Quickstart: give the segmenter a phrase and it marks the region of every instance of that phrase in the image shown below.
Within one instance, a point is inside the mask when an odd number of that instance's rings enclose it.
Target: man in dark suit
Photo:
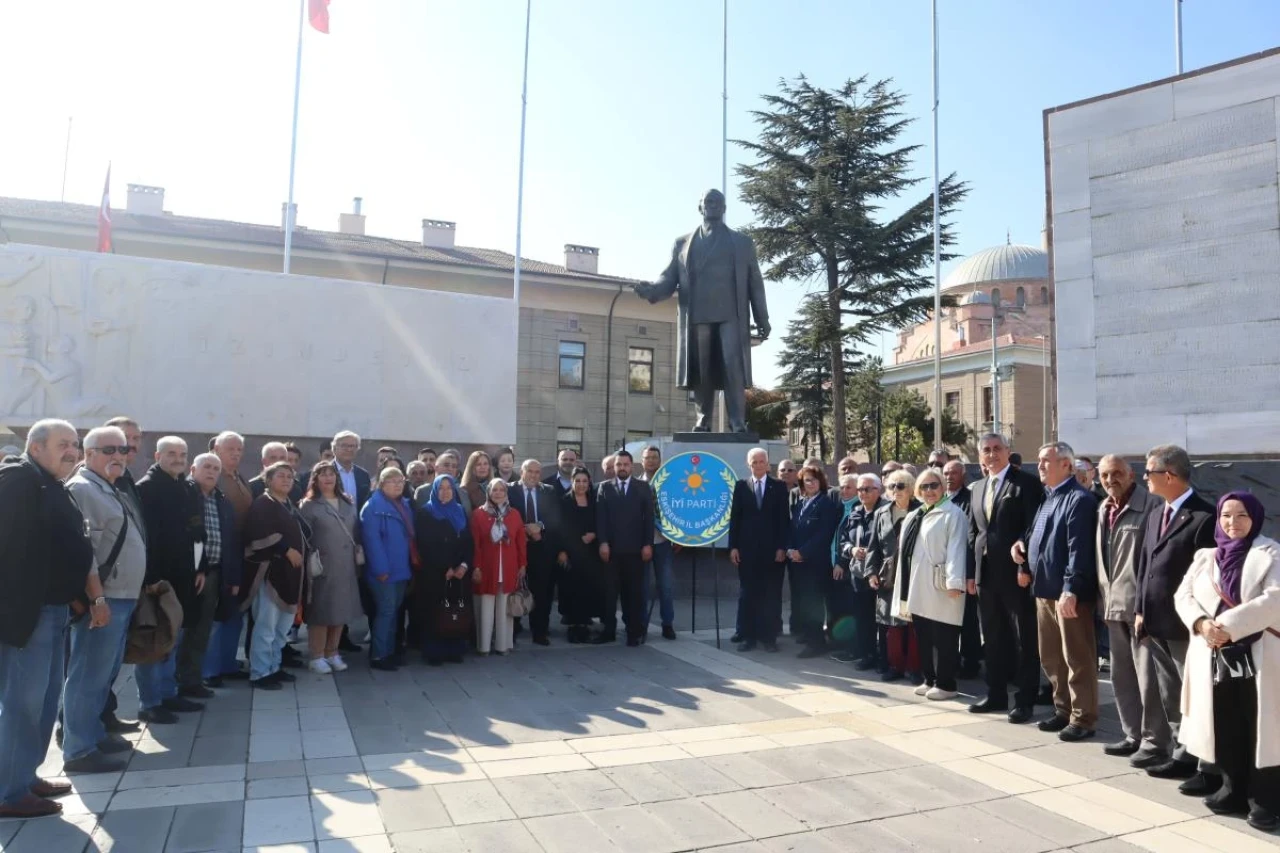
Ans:
[[[985,639],[988,697],[969,707],[972,713],[1007,712],[1010,723],[1025,723],[1030,719],[1039,689],[1040,670],[1035,603],[1030,590],[1032,573],[1014,562],[1011,551],[1013,544],[1026,538],[1045,493],[1037,477],[1011,467],[1009,447],[1001,435],[987,433],[979,443],[980,455],[989,475],[971,486],[973,562],[967,592],[978,595],[980,619]],[[1017,692],[1013,708],[1009,711],[1008,688],[1011,681]]]
[[[1178,741],[1183,671],[1190,635],[1174,609],[1174,596],[1198,549],[1215,547],[1215,507],[1191,489],[1191,462],[1185,450],[1174,445],[1161,445],[1148,452],[1144,476],[1150,492],[1164,503],[1149,515],[1138,564],[1139,590],[1135,608],[1135,634],[1143,639],[1138,660],[1139,676],[1144,686],[1143,702],[1164,706],[1169,725],[1170,742],[1155,745],[1172,759],[1147,769],[1148,774],[1160,778],[1190,778],[1180,789],[1189,794],[1211,794],[1221,785],[1221,777],[1212,766],[1202,763],[1198,774],[1196,761]]]
[[[572,474],[575,468],[580,465],[577,452],[569,447],[559,451],[557,458],[557,468],[541,482],[555,489],[557,498],[562,497],[572,491]]]
[[[1014,546],[1014,560],[1020,565],[1029,565],[1033,576],[1032,591],[1036,598],[1038,645],[1042,662],[1052,684],[1055,709],[1054,716],[1039,723],[1040,730],[1057,733],[1062,741],[1074,742],[1095,736],[1098,714],[1098,668],[1094,617],[1097,593],[1095,540],[1097,513],[1097,499],[1076,479],[1073,449],[1063,442],[1047,444],[1038,452],[1038,472],[1047,492],[1045,501],[1038,510],[1028,537]]]
[[[549,645],[549,623],[555,589],[558,585],[559,570],[556,564],[557,549],[551,540],[555,538],[559,529],[559,500],[554,486],[541,482],[541,465],[536,459],[527,459],[521,465],[521,481],[509,489],[509,501],[524,521],[527,540],[527,580],[536,603],[530,621],[533,643],[544,646]]]
[[[644,635],[643,592],[644,566],[652,557],[652,544],[654,533],[654,507],[651,489],[648,484],[631,478],[633,457],[624,448],[615,455],[615,479],[603,482],[599,487],[597,501],[597,533],[600,557],[605,565],[606,599],[604,630],[593,642],[608,643],[616,640],[616,621],[615,604],[620,593],[628,637],[627,646],[639,646]]]
[[[746,460],[752,476],[737,481],[733,491],[728,543],[730,560],[738,569],[744,615],[739,629],[742,639],[739,651],[751,651],[759,643],[766,651],[775,652],[780,602],[775,599],[780,595],[790,517],[787,487],[783,482],[768,476],[770,466],[767,451],[757,447],[748,452]]]
[[[264,444],[261,450],[262,469],[265,473],[267,468],[278,462],[288,461],[288,451],[286,446],[283,442],[272,441]],[[265,493],[265,483],[262,472],[249,481],[249,486],[252,494],[255,499]],[[296,505],[301,496],[294,498],[299,478],[295,476],[294,490],[291,491],[290,498]]]
[[[964,678],[974,678],[978,676],[983,655],[977,596],[966,593],[960,644],[961,666],[958,674]],[[972,525],[971,493],[967,485],[964,465],[958,460],[945,461],[942,469],[948,496],[951,502],[962,510]],[[972,576],[971,570],[974,559],[973,551],[971,547],[967,553],[967,578]]]

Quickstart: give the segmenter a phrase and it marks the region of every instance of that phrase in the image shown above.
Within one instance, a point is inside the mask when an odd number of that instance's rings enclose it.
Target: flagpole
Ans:
[[[1175,65],[1177,74],[1181,75],[1184,69],[1183,62],[1182,14],[1182,0],[1174,0],[1175,22]]]
[[[522,227],[523,197],[525,165],[525,145],[527,114],[528,71],[531,17],[531,0],[526,0],[526,22],[522,84],[517,199],[517,214],[514,271],[513,304],[515,319],[515,334],[519,334],[519,316],[521,289]],[[517,347],[517,365],[519,359]]]
[[[66,140],[64,150],[64,167],[62,177],[62,182],[60,196],[60,202],[65,202],[65,193],[69,160],[69,150],[71,141],[72,127],[72,117],[68,117],[68,124]]]
[[[285,231],[283,273],[290,274],[292,239],[295,222],[294,187],[299,107],[300,83],[304,26],[306,15],[306,0],[299,0],[299,14],[292,126],[288,187],[288,197],[285,214]]]
[[[939,69],[937,0],[932,0],[933,107],[932,115],[933,167],[933,250],[934,282],[934,424],[933,447],[937,449],[943,448],[942,433],[943,400],[941,356],[942,349],[941,334],[940,224],[939,130]],[[993,388],[996,379],[993,374]]]
[[[727,104],[728,100],[727,83],[728,0],[722,0],[722,192],[727,200]],[[720,433],[727,433],[727,419],[725,393],[721,391],[716,394],[718,404],[717,411],[717,428]]]

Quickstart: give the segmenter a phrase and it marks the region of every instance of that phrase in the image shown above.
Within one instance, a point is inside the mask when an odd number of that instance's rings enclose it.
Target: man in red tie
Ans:
[[[1186,450],[1174,445],[1161,445],[1147,453],[1144,475],[1150,492],[1164,503],[1149,515],[1138,566],[1139,591],[1135,607],[1135,635],[1141,639],[1137,663],[1144,707],[1163,704],[1168,722],[1169,742],[1154,745],[1171,759],[1146,770],[1149,775],[1159,778],[1186,778],[1180,789],[1184,794],[1206,796],[1220,787],[1221,777],[1211,765],[1200,764],[1178,742],[1182,676],[1190,636],[1174,608],[1174,596],[1198,549],[1214,547],[1215,506],[1196,494],[1191,486],[1191,463]]]

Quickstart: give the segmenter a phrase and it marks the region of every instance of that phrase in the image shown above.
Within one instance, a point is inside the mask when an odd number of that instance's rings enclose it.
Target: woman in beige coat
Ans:
[[[1203,802],[1217,814],[1247,814],[1250,826],[1268,832],[1280,826],[1277,811],[1280,806],[1280,710],[1280,544],[1260,534],[1265,512],[1259,501],[1247,492],[1230,492],[1218,501],[1217,548],[1198,551],[1174,598],[1178,614],[1191,633],[1184,674],[1179,739],[1193,755],[1222,769],[1223,787]]]

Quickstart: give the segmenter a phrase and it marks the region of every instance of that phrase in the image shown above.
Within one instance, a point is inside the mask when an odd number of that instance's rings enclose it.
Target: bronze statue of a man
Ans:
[[[723,389],[728,425],[733,432],[746,432],[745,391],[751,382],[751,319],[753,315],[759,336],[766,339],[770,332],[763,282],[752,239],[724,225],[725,197],[718,189],[707,190],[698,205],[704,221],[700,227],[675,241],[671,261],[655,283],[635,285],[636,294],[654,304],[676,293],[678,300],[677,383],[680,388],[693,389],[697,415],[696,431],[710,431],[715,392]]]

